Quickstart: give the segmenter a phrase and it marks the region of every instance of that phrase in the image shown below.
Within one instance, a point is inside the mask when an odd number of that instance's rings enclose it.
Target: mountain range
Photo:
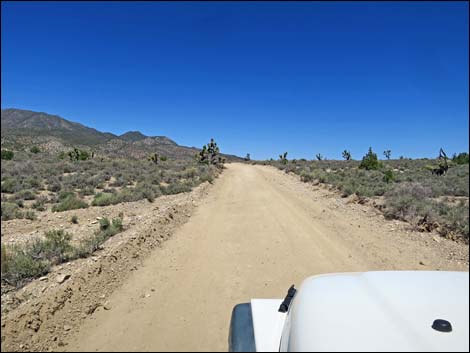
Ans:
[[[108,132],[102,132],[75,122],[70,121],[56,115],[13,108],[1,109],[1,142],[2,148],[8,148],[14,150],[25,150],[34,145],[45,151],[54,153],[69,150],[73,147],[92,150],[113,157],[124,157],[143,158],[152,153],[157,153],[161,156],[177,159],[186,159],[193,158],[200,148],[181,146],[166,136],[147,136],[139,131],[130,131],[118,136]],[[239,157],[231,155],[223,155],[229,160],[239,159]]]

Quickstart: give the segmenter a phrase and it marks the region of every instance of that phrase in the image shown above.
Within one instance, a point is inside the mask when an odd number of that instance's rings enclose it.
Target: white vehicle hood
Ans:
[[[281,351],[469,351],[469,272],[385,271],[326,275],[310,277],[303,282],[292,302],[283,332]],[[452,324],[452,332],[439,332],[431,327],[435,319],[444,319]]]

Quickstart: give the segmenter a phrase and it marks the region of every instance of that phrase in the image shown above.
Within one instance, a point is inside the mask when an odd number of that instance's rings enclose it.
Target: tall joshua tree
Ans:
[[[391,154],[391,150],[385,150],[383,153],[387,160],[390,160]]]
[[[157,153],[154,153],[148,157],[148,160],[153,162],[154,164],[158,164],[159,156]]]
[[[210,142],[206,145],[204,145],[198,156],[198,160],[200,163],[213,164],[223,163],[224,159],[219,156],[220,152],[219,148],[213,138],[211,138]]]
[[[288,152],[284,152],[284,154],[279,155],[279,160],[280,158],[281,163],[286,164],[287,164],[288,160],[287,161],[287,156]]]

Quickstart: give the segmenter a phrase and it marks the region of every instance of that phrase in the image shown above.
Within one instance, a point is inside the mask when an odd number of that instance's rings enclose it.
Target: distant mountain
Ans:
[[[141,132],[137,131],[129,131],[119,136],[119,138],[124,140],[133,142],[145,139],[148,136],[143,135]]]
[[[155,141],[156,142],[167,145],[172,145],[177,146],[177,143],[167,137],[163,136],[147,136],[138,131],[129,131],[119,136],[119,139],[125,140],[131,142],[135,142],[142,141],[147,139],[151,139]]]
[[[199,152],[198,148],[181,146],[166,136],[147,136],[138,131],[129,131],[119,136],[111,133],[105,133],[78,123],[72,122],[58,116],[45,113],[11,108],[1,110],[1,146],[15,150],[27,150],[33,145],[38,145],[42,150],[52,152],[67,151],[72,147],[87,148],[106,155],[114,157],[121,156],[139,158],[145,158],[151,153],[156,153],[170,158],[181,159],[189,159]],[[239,157],[228,155],[223,155],[229,160],[239,159]]]
[[[55,115],[51,115],[47,113],[16,109],[5,109],[1,111],[1,120],[2,136],[6,133],[18,135],[45,136],[51,136],[65,140],[72,144],[82,144],[92,146],[105,142],[117,136],[110,133],[103,133],[78,123],[72,122]]]

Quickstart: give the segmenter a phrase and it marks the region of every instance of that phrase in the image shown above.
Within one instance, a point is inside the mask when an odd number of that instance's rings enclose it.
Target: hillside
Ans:
[[[27,150],[33,145],[39,146],[41,150],[55,153],[68,150],[72,147],[91,149],[111,157],[120,157],[143,158],[154,152],[174,159],[192,159],[199,149],[192,147],[181,146],[166,136],[147,136],[138,131],[129,131],[119,136],[108,132],[102,132],[75,122],[69,121],[59,116],[40,112],[10,108],[1,110],[1,147],[17,150]],[[230,155],[223,155],[230,160],[235,160],[240,158]]]

